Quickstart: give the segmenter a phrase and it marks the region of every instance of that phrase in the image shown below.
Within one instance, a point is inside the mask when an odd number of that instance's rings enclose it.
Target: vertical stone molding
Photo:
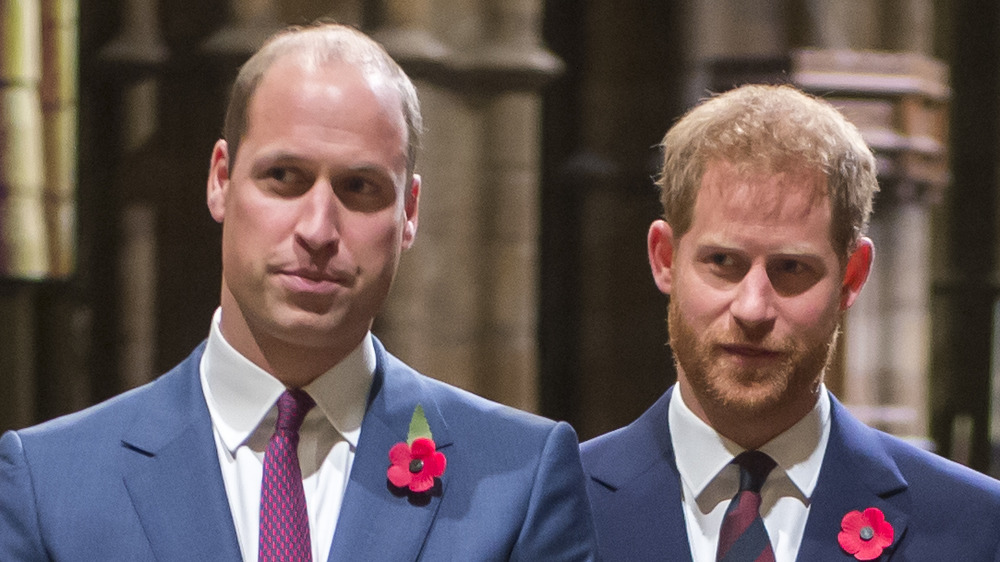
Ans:
[[[539,177],[541,87],[561,70],[561,62],[540,45],[541,11],[537,0],[456,4],[446,11],[430,1],[386,1],[372,33],[418,82],[427,130],[417,168],[424,180],[420,227],[415,247],[405,256],[395,290],[375,330],[405,359],[434,376],[496,400],[529,410],[538,410],[537,350]]]
[[[452,55],[450,47],[434,35],[432,5],[429,0],[386,0],[376,28],[372,30],[372,37],[381,43],[397,62],[403,66],[411,77],[419,78],[435,72],[439,73],[448,58]]]
[[[522,409],[535,410],[538,406],[536,334],[539,278],[538,250],[539,224],[539,138],[536,133],[540,119],[540,101],[536,93],[512,91],[498,94],[485,109],[483,124],[487,134],[482,146],[483,166],[480,173],[480,233],[477,282],[484,338],[479,342],[481,350],[476,385],[483,393]]]
[[[747,39],[730,39],[724,28],[738,19],[729,17],[712,24],[720,8],[700,1],[700,19],[708,30],[705,41],[696,41],[698,51],[715,55],[701,57],[709,90],[721,91],[746,82],[788,82],[832,102],[858,127],[878,158],[881,193],[877,197],[869,231],[876,248],[876,257],[869,283],[848,315],[837,359],[827,373],[827,384],[864,422],[928,445],[928,383],[930,374],[931,208],[949,181],[947,142],[949,91],[947,66],[926,54],[930,40],[906,40],[906,35],[932,36],[932,6],[925,0],[883,3],[872,0],[837,2],[811,0],[795,5],[781,1],[764,3],[772,9],[768,21],[749,16],[761,25],[753,37],[772,37],[759,46]],[[780,48],[767,55],[767,46]]]
[[[125,0],[122,9],[122,21],[121,32],[100,50],[100,61],[112,67],[117,74],[131,74],[137,72],[148,74],[166,62],[169,54],[158,25],[158,4],[156,0]]]
[[[0,136],[0,277],[41,280],[51,274],[45,215],[45,182],[44,123],[40,90],[42,73],[41,4],[40,0],[2,0],[0,4],[0,128],[3,132]]]
[[[45,170],[45,185],[44,204],[51,278],[65,278],[74,271],[76,250],[76,159],[78,150],[77,135],[78,109],[78,0],[43,0],[42,23],[43,66],[41,92],[44,122]]]
[[[885,22],[878,17],[880,4],[891,4],[877,0],[854,0],[840,1],[818,0],[806,0],[804,3],[807,14],[807,45],[829,49],[873,49],[879,47],[880,27]]]
[[[940,200],[949,180],[947,147],[949,90],[947,68],[941,61],[916,53],[806,49],[793,53],[791,80],[804,89],[823,96],[840,109],[859,129],[878,159],[880,190],[869,233],[875,244],[877,257],[868,284],[848,316],[844,341],[845,359],[843,372],[833,374],[841,399],[869,424],[927,444],[928,424],[928,389],[931,341],[930,320],[931,272],[930,261],[931,205]]]
[[[480,260],[484,259],[480,233],[480,200],[482,185],[479,168],[481,128],[475,107],[470,106],[460,93],[427,81],[419,81],[417,85],[425,122],[424,146],[417,160],[417,170],[423,181],[419,213],[419,226],[414,246],[404,254],[389,300],[376,320],[375,331],[391,351],[425,373],[455,385],[477,392],[477,374],[480,368],[477,343],[482,337],[479,309],[480,287],[478,276]]]
[[[0,342],[0,382],[3,386],[0,392],[0,429],[23,427],[33,422],[35,418],[37,388],[36,371],[34,363],[36,347],[36,325],[34,311],[34,300],[37,293],[37,286],[22,287],[10,286],[0,280],[0,316],[4,321],[5,326]]]
[[[120,144],[124,165],[115,178],[115,186],[108,194],[118,202],[117,231],[121,237],[115,262],[117,294],[115,312],[120,325],[117,333],[120,343],[115,357],[119,372],[118,381],[126,388],[137,386],[151,379],[156,373],[154,359],[157,348],[155,337],[157,328],[156,293],[156,264],[158,259],[156,240],[157,213],[150,190],[142,186],[140,179],[149,174],[150,153],[159,150],[156,140],[161,131],[160,106],[160,76],[169,61],[170,53],[159,27],[159,8],[156,0],[127,0],[122,9],[123,21],[120,33],[101,49],[100,59],[119,90],[122,98]]]
[[[222,28],[210,36],[203,47],[208,54],[234,59],[241,63],[260,47],[269,36],[282,27],[277,8],[273,0],[228,0],[230,18]]]

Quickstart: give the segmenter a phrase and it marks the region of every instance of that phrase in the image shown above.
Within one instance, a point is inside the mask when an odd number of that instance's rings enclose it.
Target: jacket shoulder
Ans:
[[[120,434],[138,418],[157,411],[175,411],[183,404],[189,404],[192,391],[196,390],[200,393],[198,365],[204,348],[203,343],[186,359],[166,373],[150,382],[122,393],[90,407],[17,431],[19,437],[26,451],[33,451],[37,448],[51,448],[56,450],[71,451],[79,447],[93,448],[100,445],[102,436],[113,436],[113,446],[120,446]]]

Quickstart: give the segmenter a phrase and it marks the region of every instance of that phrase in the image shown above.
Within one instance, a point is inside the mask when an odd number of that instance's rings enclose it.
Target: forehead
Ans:
[[[250,101],[245,139],[247,144],[274,143],[283,140],[316,147],[325,143],[353,143],[359,147],[377,148],[394,154],[405,164],[407,131],[399,93],[380,75],[367,72],[348,62],[333,60],[317,63],[309,58],[291,54],[276,59],[264,74]]]
[[[695,203],[691,227],[685,235],[692,234],[698,244],[712,244],[739,245],[766,241],[770,244],[805,245],[832,249],[831,226],[831,206],[827,193],[825,176],[820,172],[803,168],[793,168],[779,172],[743,171],[726,162],[713,162],[707,166]]]
[[[330,59],[324,60],[306,53],[290,53],[275,59],[263,74],[250,102],[250,123],[257,114],[315,107],[321,113],[333,114],[342,107],[349,106],[352,112],[362,117],[376,117],[389,121],[403,123],[404,119],[401,96],[388,79],[380,73],[343,59]]]

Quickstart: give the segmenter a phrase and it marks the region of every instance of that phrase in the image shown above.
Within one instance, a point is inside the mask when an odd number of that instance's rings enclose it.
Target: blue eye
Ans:
[[[778,263],[776,269],[781,272],[788,274],[800,274],[806,272],[806,265],[796,260],[783,260]]]
[[[347,208],[361,212],[374,212],[391,206],[396,197],[396,189],[390,180],[374,176],[359,175],[344,177],[334,182],[334,191]]]
[[[362,178],[352,178],[346,182],[346,186],[347,190],[353,193],[364,193],[373,189],[368,181]]]
[[[735,265],[736,261],[731,255],[727,254],[720,253],[716,253],[709,256],[709,261],[714,265],[722,267],[730,267]]]

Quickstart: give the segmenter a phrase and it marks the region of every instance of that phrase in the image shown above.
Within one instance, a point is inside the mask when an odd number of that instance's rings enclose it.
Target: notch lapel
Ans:
[[[377,367],[354,461],[330,552],[330,560],[366,559],[375,560],[417,560],[448,486],[449,472],[458,468],[450,465],[434,489],[424,494],[412,494],[401,492],[389,483],[386,475],[389,464],[388,452],[393,445],[406,440],[413,411],[418,403],[422,405],[438,449],[447,455],[451,441],[447,426],[436,402],[410,369],[387,354],[379,341],[375,340]]]
[[[692,560],[683,509],[679,474],[674,457],[668,422],[668,409],[674,386],[666,392],[639,418],[629,426],[607,435],[610,439],[602,445],[603,436],[584,444],[582,450],[586,472],[592,480],[589,484],[600,543],[601,528],[609,530],[609,536],[628,538],[602,548],[602,552],[624,559]],[[593,446],[602,449],[599,458],[588,453]]]
[[[877,560],[890,561],[900,542],[904,540],[909,518],[906,508],[909,502],[906,492],[907,483],[890,456],[885,452],[875,431],[853,418],[831,393],[831,433],[802,541],[797,559],[801,561],[842,559],[846,561],[855,559],[840,547],[837,537],[841,529],[841,520],[848,512],[873,507],[880,509],[894,529],[893,542]]]
[[[240,560],[241,556],[218,461],[211,421],[200,386],[198,365],[204,349],[203,344],[186,360],[156,382],[154,406],[129,429],[122,441],[123,474],[126,487],[156,558],[160,560]]]

